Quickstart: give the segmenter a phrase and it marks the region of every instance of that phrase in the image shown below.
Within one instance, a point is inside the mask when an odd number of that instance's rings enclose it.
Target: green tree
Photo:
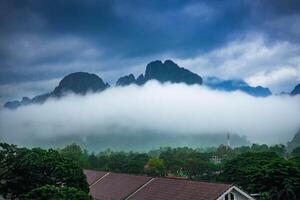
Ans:
[[[270,146],[269,149],[270,151],[275,152],[278,156],[283,157],[287,154],[287,151],[285,146],[281,144],[277,144],[277,145]]]
[[[167,173],[166,170],[164,163],[164,161],[160,159],[156,158],[150,158],[146,166],[146,167],[145,171],[147,175],[157,177],[161,177],[166,176]]]
[[[243,188],[247,191],[253,193],[261,193],[265,195],[267,199],[293,199],[300,180],[299,170],[297,166],[294,162],[285,160],[277,155],[276,153],[268,151],[269,152],[250,152],[238,155],[237,157],[226,162],[224,166],[224,170],[222,174],[223,180],[234,183]]]
[[[92,200],[92,199],[87,193],[72,187],[61,187],[50,185],[47,185],[34,189],[25,195],[23,195],[18,199],[23,200]]]
[[[84,158],[82,157],[84,157],[84,153],[79,145],[75,143],[71,143],[73,144],[68,145],[62,149],[58,151],[62,154],[62,155],[71,159],[74,161],[79,162],[81,166],[82,165],[83,165]]]
[[[112,171],[120,173],[125,173],[126,171],[126,165],[128,162],[128,158],[124,152],[114,152],[109,155],[107,155],[106,164],[105,163],[106,167],[105,170],[108,171]]]
[[[147,163],[148,159],[149,161],[149,156],[147,154],[131,153],[128,157],[128,164],[127,162],[125,169],[126,167],[126,173],[139,174],[143,174],[144,172],[144,168]]]
[[[62,185],[76,188],[83,191],[88,192],[88,187],[85,175],[84,175],[81,167],[75,162],[61,155],[56,150],[48,149],[50,150],[45,150],[38,148],[29,149],[23,148],[17,148],[16,146],[5,144],[0,144],[1,173],[0,192],[5,198],[8,194],[13,199],[36,188],[46,185],[46,184],[60,186]]]
[[[234,148],[234,151],[237,153],[235,154],[239,154],[249,152],[251,151],[251,148],[248,146],[242,146]]]
[[[275,153],[271,152],[246,152],[248,153],[241,154],[232,159],[225,162],[222,177],[225,181],[232,182],[233,182],[239,186],[242,186],[246,191],[253,192],[257,192],[255,187],[255,183],[251,181],[253,180],[247,178],[251,177],[262,165],[266,164],[272,160],[278,158],[278,157]]]
[[[296,191],[300,184],[300,172],[297,166],[294,162],[286,160],[282,158],[277,158],[262,166],[257,172],[252,175],[253,182],[256,183],[256,187],[263,193],[267,194],[267,198],[276,200],[279,199],[285,200],[296,199]]]
[[[184,164],[184,163],[183,159],[177,158],[180,157],[176,154],[178,154],[178,150],[170,148],[169,148],[167,149],[166,149],[160,153],[159,159],[163,160],[167,171],[172,173],[175,174],[179,171],[180,171]]]
[[[160,154],[159,158],[163,160],[165,164],[167,171],[173,174],[178,175],[183,172],[184,174],[187,173],[182,171],[186,165],[187,162],[193,160],[209,161],[209,155],[206,153],[202,153],[190,148],[184,147],[181,148],[173,148],[175,149],[170,148],[164,149]]]
[[[252,144],[251,149],[253,151],[260,152],[264,152],[269,150],[269,149],[268,145],[264,144],[259,145],[261,144]]]
[[[298,147],[294,149],[291,154],[292,159],[299,163],[300,166],[300,147]]]
[[[92,154],[88,155],[88,167],[86,168],[95,169],[99,169],[99,164],[98,159],[93,152]]]

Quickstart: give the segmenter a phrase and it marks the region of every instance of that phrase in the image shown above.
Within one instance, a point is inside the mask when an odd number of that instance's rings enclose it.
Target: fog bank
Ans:
[[[165,139],[160,141],[159,145],[168,146],[168,141],[176,141],[176,137],[183,139],[192,136],[220,134],[230,133],[245,136],[252,142],[272,144],[277,143],[286,143],[300,127],[300,97],[280,96],[272,96],[265,98],[258,98],[239,92],[228,92],[214,91],[202,86],[189,86],[182,84],[162,84],[152,81],[141,87],[133,86],[111,88],[101,93],[78,96],[71,94],[59,100],[52,99],[41,105],[33,105],[21,107],[15,110],[1,109],[0,114],[0,140],[21,145],[53,145],[75,141],[80,141],[84,144],[91,138],[98,138],[102,145],[113,148],[117,142],[130,144],[135,142],[133,138],[139,138],[137,143],[149,147],[155,147],[160,136]],[[146,139],[154,135],[157,140]],[[109,144],[113,136],[115,142]],[[193,142],[187,142],[182,145],[188,145]]]

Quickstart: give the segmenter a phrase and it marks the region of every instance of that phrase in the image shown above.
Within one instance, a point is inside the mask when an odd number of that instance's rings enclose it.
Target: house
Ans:
[[[169,178],[156,178],[145,176],[143,176],[105,172],[89,170],[84,170],[90,190],[90,195],[96,200],[254,200],[254,198],[234,185],[229,184],[201,182]]]
[[[216,155],[215,155],[211,157],[210,160],[212,163],[216,164],[220,164],[222,160],[221,158]]]

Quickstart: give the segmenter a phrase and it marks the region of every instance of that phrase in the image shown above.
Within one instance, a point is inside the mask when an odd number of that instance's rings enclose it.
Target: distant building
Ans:
[[[227,148],[230,149],[230,135],[231,134],[227,133]]]
[[[168,178],[155,178],[146,176],[142,176],[105,172],[89,170],[84,170],[90,190],[90,195],[96,200],[169,200],[174,200],[172,199],[181,200],[255,200],[251,196],[237,187],[230,184],[212,183],[193,181]]]
[[[215,155],[211,157],[210,160],[212,163],[216,164],[220,164],[222,160],[221,158],[216,155]]]

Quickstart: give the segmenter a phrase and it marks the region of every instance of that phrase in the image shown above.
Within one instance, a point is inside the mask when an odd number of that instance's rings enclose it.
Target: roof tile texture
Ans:
[[[94,182],[98,180],[106,174],[107,172],[98,171],[90,170],[84,170],[84,174],[86,175],[88,184],[90,185],[94,183]]]
[[[228,189],[232,186],[228,184],[219,184],[193,181],[173,179],[161,178],[156,178],[150,183],[141,190],[131,197],[130,200],[215,200],[221,195]]]
[[[86,174],[89,185],[93,185],[90,188],[90,195],[97,200],[118,200],[125,199],[132,194],[134,194],[128,199],[133,200],[215,200],[232,186],[228,184],[212,183],[176,179],[164,178],[156,178],[152,179],[151,177],[125,174],[111,173],[88,170],[84,170],[85,175]],[[96,181],[102,177],[103,177],[100,181]]]
[[[137,190],[143,185],[151,179],[151,177],[143,176],[139,176],[124,174],[110,173],[110,174],[106,176],[90,188],[90,195],[94,198],[98,200],[120,200],[125,198],[136,191]]]

